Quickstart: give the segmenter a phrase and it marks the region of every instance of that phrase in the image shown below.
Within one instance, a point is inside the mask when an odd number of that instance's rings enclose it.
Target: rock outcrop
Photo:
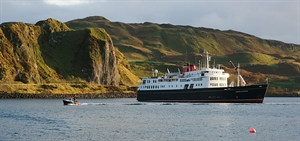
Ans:
[[[72,30],[65,24],[54,19],[49,18],[49,19],[37,22],[36,24],[28,24],[20,22],[14,23],[4,23],[0,25],[0,82],[5,83],[21,82],[27,84],[33,83],[74,82],[87,82],[96,84],[111,85],[116,86],[121,85],[128,85],[121,80],[120,70],[119,66],[124,66],[125,61],[117,60],[126,58],[116,56],[116,51],[121,54],[114,46],[110,36],[103,28],[90,28],[79,30]],[[134,75],[133,79],[129,85],[137,85],[138,78]],[[126,68],[130,71],[130,67]]]

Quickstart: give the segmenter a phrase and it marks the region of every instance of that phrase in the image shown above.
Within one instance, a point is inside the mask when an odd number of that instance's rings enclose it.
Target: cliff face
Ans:
[[[43,61],[41,58],[41,53],[39,49],[38,37],[42,34],[42,30],[38,27],[34,25],[28,25],[24,23],[10,23],[1,25],[0,33],[1,65],[0,63],[1,75],[0,79],[5,82],[20,81],[27,83],[33,82],[38,84],[40,76],[39,67]]]
[[[31,24],[26,24],[21,22],[17,23],[4,23],[0,25],[0,82],[5,83],[11,83],[17,81],[24,83],[42,83],[65,82],[91,82],[97,84],[111,85],[118,86],[119,84],[130,85],[135,85],[139,82],[132,80],[127,83],[121,83],[120,66],[124,66],[124,63],[119,65],[120,60],[118,61],[113,43],[110,37],[103,28],[92,28],[74,31],[64,24],[54,19],[48,19],[46,20],[37,22],[35,25]],[[130,67],[126,69],[130,72]],[[138,79],[135,75],[133,79]],[[118,57],[122,59],[126,58]]]

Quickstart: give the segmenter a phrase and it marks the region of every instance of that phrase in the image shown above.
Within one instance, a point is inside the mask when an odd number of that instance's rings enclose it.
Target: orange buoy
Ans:
[[[256,130],[254,128],[250,128],[249,132],[252,133],[256,133]]]

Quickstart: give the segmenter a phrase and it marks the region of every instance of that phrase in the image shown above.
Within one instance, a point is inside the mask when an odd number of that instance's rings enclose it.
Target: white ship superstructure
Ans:
[[[153,71],[153,76],[149,78],[143,78],[138,90],[172,90],[189,89],[210,88],[223,87],[227,87],[227,80],[229,76],[229,74],[224,72],[224,70],[220,68],[220,64],[217,68],[215,67],[209,68],[209,56],[208,52],[205,52],[206,60],[206,65],[201,70],[197,70],[195,65],[186,65],[183,67],[183,71],[181,74],[180,71],[171,73],[169,71],[163,76],[157,76],[157,70]]]

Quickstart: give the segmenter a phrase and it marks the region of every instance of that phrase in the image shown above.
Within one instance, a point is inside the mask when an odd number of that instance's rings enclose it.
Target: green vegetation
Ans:
[[[34,94],[45,93],[87,93],[91,94],[96,93],[105,93],[106,89],[100,85],[116,87],[123,85],[119,88],[124,87],[136,86],[139,82],[139,78],[132,73],[129,65],[121,52],[114,48],[111,38],[103,28],[87,28],[80,30],[72,30],[63,23],[53,19],[48,19],[44,21],[40,21],[34,25],[21,23],[6,23],[0,25],[0,47],[1,51],[0,58],[0,83],[2,92],[11,93],[30,93]],[[98,85],[100,87],[96,89],[94,86]],[[120,76],[123,76],[123,80]]]
[[[35,25],[22,23],[4,23],[0,25],[0,84],[35,84],[31,86],[15,88],[14,86],[3,85],[2,91],[39,93],[44,92],[56,93],[63,92],[70,93],[95,91],[95,93],[100,93],[105,91],[104,87],[109,85],[126,87],[137,86],[141,77],[147,77],[152,75],[152,69],[157,69],[160,75],[164,74],[167,68],[174,72],[181,68],[181,66],[187,63],[195,64],[199,66],[198,62],[203,63],[201,55],[205,50],[212,54],[211,66],[221,64],[223,69],[232,74],[228,81],[234,81],[236,76],[235,71],[229,62],[230,61],[241,64],[241,73],[248,84],[263,83],[267,77],[270,85],[268,95],[276,94],[299,95],[300,91],[300,45],[283,43],[279,41],[261,39],[251,35],[231,30],[226,31],[204,28],[199,28],[188,26],[176,26],[169,24],[157,24],[148,22],[142,23],[127,24],[119,22],[111,22],[103,17],[94,16],[82,19],[78,19],[63,23],[53,19],[49,19],[37,22]],[[56,83],[66,83],[66,86],[60,86]],[[85,85],[73,85],[73,83],[79,83]]]
[[[99,27],[104,28],[111,37],[116,47],[123,53],[130,64],[133,72],[141,78],[151,76],[152,74],[152,69],[158,69],[160,75],[166,72],[166,68],[175,71],[183,65],[187,63],[198,64],[198,60],[201,60],[201,55],[203,51],[207,51],[213,55],[211,65],[220,63],[225,70],[233,74],[229,81],[234,80],[235,72],[229,61],[236,63],[240,63],[243,76],[248,84],[261,83],[268,77],[271,91],[267,94],[281,94],[281,91],[276,91],[276,88],[281,85],[282,89],[286,88],[299,93],[300,89],[299,87],[300,83],[293,81],[294,77],[300,75],[300,46],[295,44],[288,44],[278,41],[261,39],[257,37],[247,34],[231,30],[226,31],[204,28],[198,28],[187,26],[176,26],[169,24],[158,24],[146,22],[139,24],[128,24],[117,22],[112,22],[102,17],[93,16],[82,19],[78,19],[65,23],[70,27],[74,29],[82,29],[88,27]]]

